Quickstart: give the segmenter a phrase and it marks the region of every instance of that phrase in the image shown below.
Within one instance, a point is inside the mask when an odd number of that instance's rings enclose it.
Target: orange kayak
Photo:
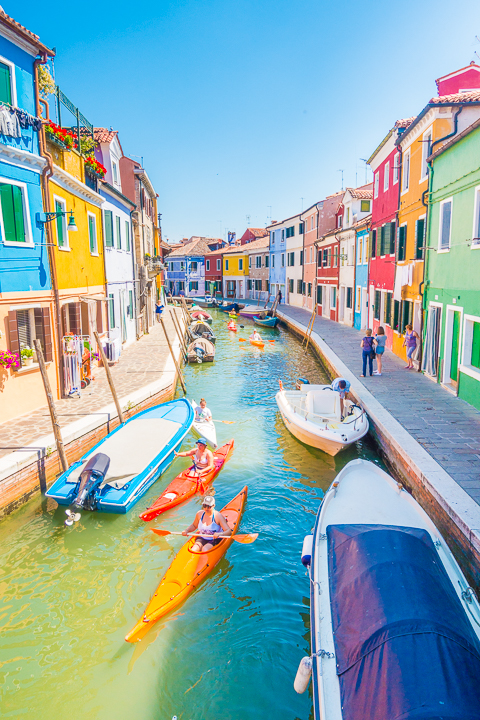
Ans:
[[[139,516],[143,521],[149,521],[153,519],[163,512],[170,509],[194,496],[198,492],[204,492],[210,483],[211,484],[233,452],[234,441],[233,439],[215,451],[214,456],[215,467],[206,475],[199,480],[195,475],[194,467],[189,468],[178,475],[166,488],[156,501]]]
[[[131,631],[124,638],[129,642],[135,642],[143,638],[151,627],[162,617],[181,604],[215,567],[226,552],[233,541],[232,537],[228,537],[206,552],[192,552],[192,548],[195,542],[195,538],[189,539],[180,549],[156,590],[142,617]],[[243,512],[247,496],[248,489],[246,485],[239,494],[235,497],[220,511],[226,519],[233,535],[237,532]]]
[[[259,347],[263,348],[265,344],[264,343],[260,341],[256,341],[249,338],[251,344],[257,347]]]

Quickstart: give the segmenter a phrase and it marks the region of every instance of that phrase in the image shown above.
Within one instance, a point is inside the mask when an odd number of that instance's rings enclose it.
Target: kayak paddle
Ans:
[[[253,543],[258,537],[258,533],[252,533],[248,534],[245,534],[229,536],[220,535],[216,538],[231,538],[236,541],[240,543],[247,544]],[[172,534],[175,535],[180,535],[184,536],[182,532],[178,532],[158,529],[154,528],[150,528],[154,533],[160,536],[164,536]],[[189,533],[186,537],[197,537],[201,536],[201,533]]]

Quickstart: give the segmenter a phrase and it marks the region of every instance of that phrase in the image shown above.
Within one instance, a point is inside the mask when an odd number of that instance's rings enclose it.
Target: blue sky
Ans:
[[[269,217],[280,221],[341,188],[341,168],[346,186],[364,183],[365,167],[360,159],[368,157],[398,118],[417,114],[436,92],[434,79],[468,64],[480,50],[475,34],[480,34],[480,3],[476,0],[462,0],[454,5],[443,0],[406,1],[402,3],[291,0],[225,0],[169,2],[149,0],[81,5],[69,3],[3,0],[3,9],[57,50],[55,79],[65,93],[94,125],[117,129],[125,154],[144,158],[144,165],[158,193],[164,237],[174,241],[193,235],[223,236],[228,229],[243,234],[250,215],[250,226],[265,227]]]

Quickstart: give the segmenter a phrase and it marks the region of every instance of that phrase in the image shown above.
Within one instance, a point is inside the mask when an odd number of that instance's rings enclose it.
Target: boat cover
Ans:
[[[479,720],[480,713],[480,643],[447,574],[428,532],[419,528],[359,524],[355,525],[331,525],[327,527],[330,596],[335,644],[335,659],[340,686],[343,720]]]

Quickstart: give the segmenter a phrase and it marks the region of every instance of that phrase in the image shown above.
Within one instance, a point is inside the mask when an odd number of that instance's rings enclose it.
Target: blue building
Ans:
[[[368,252],[369,230],[372,215],[368,215],[357,224],[356,229],[355,273],[354,308],[354,327],[359,330],[367,328],[368,322]]]
[[[187,297],[205,297],[205,256],[211,250],[203,238],[197,238],[176,249],[169,254],[167,260],[166,285],[167,289],[174,295],[178,295],[183,290]]]
[[[270,253],[269,282],[270,296],[272,300],[277,296],[278,292],[282,292],[282,302],[286,303],[286,228],[291,226],[291,218],[267,227],[270,235],[269,249]]]
[[[0,331],[0,357],[6,350],[19,355],[21,367],[7,369],[0,363],[0,423],[45,404],[45,395],[36,358],[29,357],[36,338],[40,341],[48,367],[51,384],[56,395],[58,388],[55,358],[53,299],[48,249],[44,228],[44,211],[42,199],[42,172],[47,163],[40,151],[41,123],[35,60],[39,55],[46,61],[55,54],[41,43],[38,37],[8,16],[1,9],[0,14]]]

